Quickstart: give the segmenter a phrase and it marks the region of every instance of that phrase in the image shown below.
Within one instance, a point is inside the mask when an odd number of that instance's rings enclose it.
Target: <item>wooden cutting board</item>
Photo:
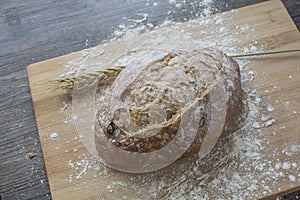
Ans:
[[[191,159],[181,159],[169,168],[154,173],[137,175],[118,172],[105,167],[96,161],[80,141],[74,124],[71,119],[71,97],[62,90],[49,91],[49,80],[57,79],[63,72],[63,66],[73,59],[82,56],[83,51],[78,52],[30,65],[27,69],[37,124],[52,195],[53,199],[130,199],[159,198],[166,191],[191,199],[191,194],[197,199],[201,197],[208,199],[232,199],[241,197],[245,199],[262,198],[269,198],[300,189],[300,59],[299,53],[291,53],[287,55],[270,56],[263,59],[252,58],[251,62],[241,71],[255,74],[255,79],[252,83],[256,90],[256,95],[271,105],[272,115],[276,121],[261,129],[260,135],[261,139],[261,144],[264,148],[260,153],[258,164],[251,168],[246,167],[238,171],[231,171],[221,172],[224,176],[228,174],[227,182],[218,182],[216,177],[212,176],[204,169],[201,175],[202,179],[196,183],[186,180],[175,186],[176,180],[168,184],[168,174],[172,173],[177,179],[183,179],[181,175],[176,174],[176,166],[185,166]],[[246,31],[254,32],[246,37],[242,34],[238,35],[238,39],[232,45],[244,47],[255,40],[258,46],[263,45],[266,50],[289,49],[300,47],[300,37],[297,29],[280,0],[273,0],[259,4],[224,13],[218,15],[227,21],[226,26],[231,34],[235,34],[236,28],[245,24],[249,26]],[[200,29],[204,19],[199,19],[194,22],[195,26],[189,26],[186,22],[177,26],[191,33],[192,37],[196,39],[216,38],[220,37],[216,32],[212,37],[211,32],[219,28],[216,26],[206,27],[205,31]],[[105,50],[115,50],[117,56],[124,48],[116,41],[99,46]],[[186,192],[184,184],[192,185],[194,191]],[[214,181],[214,188],[204,188],[209,186]],[[215,15],[209,19],[217,19]],[[199,191],[199,195],[195,195],[195,191]],[[249,184],[246,180],[254,182]],[[145,36],[138,36],[142,39]]]

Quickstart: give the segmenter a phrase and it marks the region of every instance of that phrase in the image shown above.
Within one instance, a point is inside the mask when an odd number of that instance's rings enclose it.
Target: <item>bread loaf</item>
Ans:
[[[237,128],[238,124],[237,117],[241,111],[241,99],[242,93],[239,66],[234,60],[222,52],[214,49],[205,49],[189,52],[171,52],[160,59],[149,63],[140,73],[134,81],[130,83],[120,95],[120,102],[115,102],[112,96],[110,99],[110,104],[117,104],[112,111],[111,106],[113,105],[102,106],[97,115],[96,130],[96,134],[105,134],[109,141],[117,147],[127,151],[145,153],[155,151],[162,148],[170,142],[177,133],[180,126],[182,114],[186,106],[190,103],[196,102],[200,110],[200,115],[197,133],[191,145],[182,156],[199,152],[208,131],[211,113],[211,92],[218,83],[218,77],[224,81],[225,94],[224,101],[226,113],[223,129],[233,131]],[[96,149],[98,144],[96,136]],[[129,65],[127,70],[131,70]],[[118,76],[123,76],[121,72]]]

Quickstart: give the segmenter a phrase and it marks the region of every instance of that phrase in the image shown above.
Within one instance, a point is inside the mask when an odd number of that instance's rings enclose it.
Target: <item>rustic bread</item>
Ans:
[[[102,107],[97,114],[96,133],[96,149],[99,144],[97,141],[97,134],[105,134],[111,143],[120,148],[127,151],[145,153],[154,151],[162,148],[172,140],[177,133],[181,122],[181,116],[184,111],[184,106],[189,102],[193,102],[197,101],[201,108],[201,116],[198,128],[198,132],[190,147],[183,155],[184,156],[199,152],[203,141],[207,133],[210,119],[211,92],[217,84],[217,77],[221,77],[224,81],[225,87],[225,95],[226,115],[223,130],[233,131],[238,127],[239,123],[238,119],[241,112],[241,99],[242,93],[239,66],[234,60],[220,51],[212,49],[204,49],[190,52],[183,52],[181,51],[169,53],[162,58],[148,64],[135,80],[124,90],[121,96],[123,106],[119,107],[110,113],[109,105]],[[119,76],[123,76],[121,71]],[[115,103],[112,99],[111,104]]]

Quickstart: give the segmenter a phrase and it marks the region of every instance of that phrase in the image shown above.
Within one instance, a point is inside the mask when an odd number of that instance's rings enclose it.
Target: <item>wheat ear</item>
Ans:
[[[73,89],[75,82],[81,85],[83,85],[87,84],[96,79],[99,78],[99,82],[102,82],[110,78],[117,76],[125,67],[126,66],[118,66],[116,67],[104,69],[103,71],[97,71],[90,73],[85,74],[78,76],[72,76],[56,80],[57,83],[58,81],[58,85],[56,89]],[[233,55],[229,55],[230,57],[237,58],[243,57],[258,56],[276,54],[284,53],[288,53],[300,51],[300,48],[296,49],[284,50],[274,51],[264,52]]]
[[[75,83],[81,85],[85,85],[92,82],[96,79],[98,78],[100,83],[101,82],[102,82],[118,75],[125,67],[123,66],[116,66],[118,67],[108,68],[107,68],[102,71],[97,71],[90,73],[85,74],[77,76],[72,76],[56,80],[58,83],[57,89],[73,89],[75,84]]]

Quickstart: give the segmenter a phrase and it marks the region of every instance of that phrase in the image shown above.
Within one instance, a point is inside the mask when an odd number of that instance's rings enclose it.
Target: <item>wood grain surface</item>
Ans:
[[[32,63],[62,55],[97,45],[112,37],[112,33],[122,21],[124,17],[133,17],[142,12],[149,12],[150,20],[154,25],[161,23],[166,17],[170,5],[161,0],[161,6],[144,6],[147,1],[62,1],[4,1],[0,2],[0,103],[0,137],[0,196],[4,199],[51,199],[38,133],[36,126],[32,103],[27,79],[26,66]],[[215,13],[260,2],[251,0],[239,1],[218,1],[214,4],[217,9]],[[295,23],[300,27],[300,2],[296,0],[283,1]],[[170,17],[183,22],[194,14],[181,7]],[[284,199],[296,199],[297,193],[284,196]],[[28,153],[38,154],[32,159],[28,159]]]

